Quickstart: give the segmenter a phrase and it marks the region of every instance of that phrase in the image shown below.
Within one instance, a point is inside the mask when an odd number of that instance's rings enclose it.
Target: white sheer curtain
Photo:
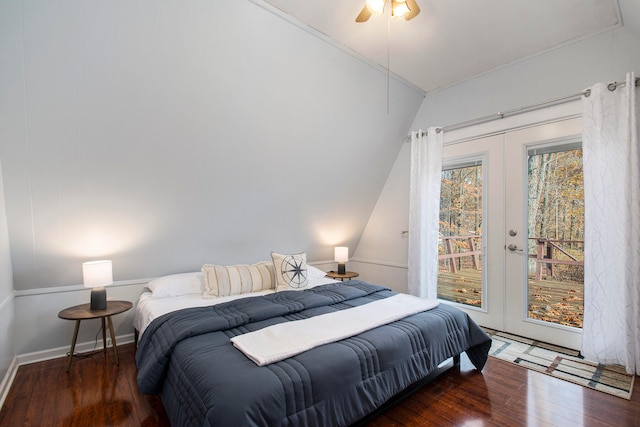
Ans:
[[[412,133],[411,148],[410,194],[408,271],[408,288],[410,294],[431,299],[437,299],[438,247],[440,195],[443,149],[443,133],[432,126],[425,134],[422,130]]]
[[[582,353],[586,358],[605,364],[614,363],[624,365],[629,374],[640,374],[640,156],[638,144],[634,74],[628,73],[625,85],[610,92],[605,84],[599,83],[592,87],[590,96],[583,98],[583,157],[585,193],[585,250],[584,273],[585,291]]]

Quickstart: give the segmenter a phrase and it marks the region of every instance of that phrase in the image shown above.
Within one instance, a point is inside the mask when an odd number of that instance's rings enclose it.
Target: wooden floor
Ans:
[[[67,357],[23,366],[19,368],[6,400],[0,412],[0,427],[23,426],[27,427],[64,426],[90,427],[115,426],[170,426],[159,397],[139,394],[136,379],[137,371],[134,358],[135,346],[132,344],[118,346],[120,365],[116,366],[110,348],[107,358],[101,351],[88,357],[74,357],[69,373],[65,373]]]
[[[583,315],[584,286],[580,284],[550,280],[545,279],[537,281],[529,277],[529,317],[549,322],[575,327],[582,328]],[[438,296],[447,300],[479,307],[481,303],[482,291],[482,271],[474,269],[463,269],[455,273],[440,271],[438,277]]]
[[[461,368],[453,368],[431,383],[368,423],[366,427],[409,426],[466,426],[471,427],[494,426],[640,426],[640,385],[637,380],[631,401],[588,389],[490,357],[482,373],[476,372],[463,354]],[[102,353],[80,359],[74,359],[70,373],[65,372],[65,358],[20,367],[0,414],[0,426],[83,426],[169,426],[166,416],[158,397],[138,394],[133,344],[119,347],[121,359],[120,366],[116,368],[110,356],[106,361]]]

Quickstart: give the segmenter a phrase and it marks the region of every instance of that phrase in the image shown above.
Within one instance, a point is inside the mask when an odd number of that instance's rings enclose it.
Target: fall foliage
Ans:
[[[531,150],[528,157],[528,207],[529,301],[529,317],[576,327],[582,327],[583,297],[584,223],[584,209],[582,159],[582,149],[558,150]],[[451,273],[471,269],[482,269],[482,254],[478,265],[474,264],[473,257],[461,255],[482,248],[482,164],[478,163],[443,170],[442,174],[439,225],[440,236],[439,255],[439,297],[466,304],[477,306],[482,304],[481,284],[467,276],[460,275],[451,277]],[[535,261],[537,256],[558,261],[553,264]]]

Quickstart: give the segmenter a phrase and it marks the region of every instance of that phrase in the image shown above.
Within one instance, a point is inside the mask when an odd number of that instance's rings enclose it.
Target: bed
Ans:
[[[162,293],[159,287],[142,295],[134,317],[134,325],[139,335],[136,357],[139,390],[146,394],[159,394],[172,425],[179,426],[349,426],[365,418],[396,396],[428,377],[445,361],[465,351],[478,371],[484,367],[491,342],[490,337],[463,312],[451,306],[437,303],[424,310],[354,334],[305,349],[297,353],[259,363],[261,359],[241,350],[240,340],[277,328],[297,327],[303,338],[309,322],[334,322],[329,330],[352,327],[356,322],[347,317],[360,310],[365,323],[373,312],[384,312],[391,302],[407,296],[393,292],[385,287],[356,280],[338,282],[325,278],[323,272],[304,264],[304,287],[286,288],[263,289],[244,285],[246,292],[205,297],[206,279],[193,273],[189,294],[169,291],[167,297],[155,298]],[[279,350],[298,340],[271,342],[271,349]]]

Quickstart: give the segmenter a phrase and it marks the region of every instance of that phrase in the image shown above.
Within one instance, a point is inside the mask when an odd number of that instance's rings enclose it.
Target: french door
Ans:
[[[439,266],[439,297],[457,305],[483,326],[575,349],[580,348],[582,289],[580,279],[583,222],[580,218],[581,153],[580,148],[581,123],[579,119],[571,119],[449,144],[445,141],[441,195]]]

